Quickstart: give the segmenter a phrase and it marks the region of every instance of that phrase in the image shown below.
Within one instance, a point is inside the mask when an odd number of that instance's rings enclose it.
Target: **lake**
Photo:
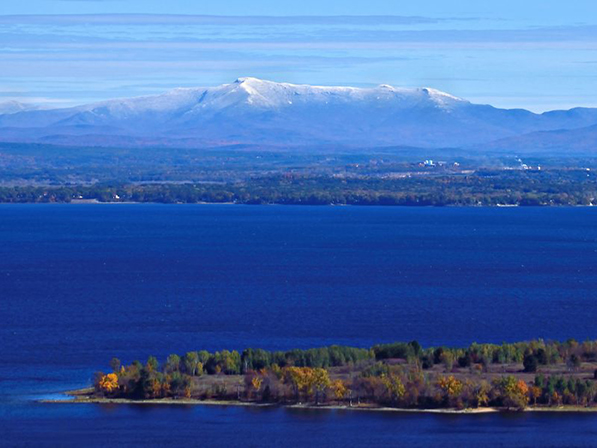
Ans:
[[[119,204],[105,205],[30,205],[0,205],[0,428],[6,446],[73,446],[202,444],[208,446],[275,446],[289,443],[334,446],[358,445],[447,446],[593,446],[597,415],[549,414],[450,416],[339,411],[309,411],[223,407],[116,406],[39,404],[33,400],[89,383],[95,370],[106,369],[113,355],[126,362],[193,350],[254,347],[285,349],[340,344],[367,347],[380,342],[417,340],[423,345],[467,345],[473,342],[500,342],[532,339],[597,339],[597,210],[592,208],[414,208]]]

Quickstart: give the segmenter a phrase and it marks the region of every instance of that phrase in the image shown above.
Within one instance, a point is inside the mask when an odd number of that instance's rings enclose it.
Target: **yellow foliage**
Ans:
[[[261,387],[263,380],[263,379],[256,376],[252,378],[251,383],[253,387],[256,391],[259,391]]]
[[[381,380],[387,389],[391,396],[399,399],[403,397],[406,393],[406,389],[403,383],[399,377],[391,374],[388,376],[382,376]]]
[[[483,406],[488,404],[489,400],[489,396],[490,386],[486,381],[482,381],[478,388],[476,392],[476,399],[479,406]]]
[[[306,393],[311,393],[315,389],[321,392],[331,385],[329,374],[325,369],[321,368],[299,367],[288,367],[283,369],[285,382],[290,383],[299,391]]]
[[[438,386],[450,397],[454,397],[459,395],[462,391],[463,387],[463,383],[451,375],[447,377],[440,377],[438,380]]]
[[[329,387],[331,383],[327,370],[320,368],[314,368],[312,374],[312,387],[320,391],[322,391]]]
[[[111,374],[104,375],[100,380],[99,385],[102,390],[106,392],[111,392],[117,389],[118,387],[118,376],[114,373],[109,373]]]
[[[347,386],[345,382],[341,380],[335,380],[332,384],[332,388],[333,388],[336,399],[340,400],[346,397],[348,390]]]
[[[308,391],[310,387],[312,375],[312,369],[305,367],[288,367],[284,369],[284,375],[285,381],[290,383],[294,385],[299,391]]]

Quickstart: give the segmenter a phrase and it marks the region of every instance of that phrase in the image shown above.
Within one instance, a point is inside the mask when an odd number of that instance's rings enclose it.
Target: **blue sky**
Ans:
[[[158,93],[176,87],[206,86],[226,83],[243,76],[254,76],[271,80],[313,84],[370,86],[384,83],[404,87],[429,86],[478,102],[504,107],[522,107],[537,111],[578,106],[597,106],[597,2],[585,0],[551,1],[522,0],[482,1],[477,0],[359,1],[313,1],[289,2],[262,0],[230,0],[218,2],[195,0],[21,0],[0,3],[0,101],[12,99],[56,105],[68,105],[110,98]]]

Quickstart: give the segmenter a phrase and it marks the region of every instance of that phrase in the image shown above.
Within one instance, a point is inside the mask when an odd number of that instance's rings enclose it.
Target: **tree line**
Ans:
[[[561,170],[548,173],[535,174],[515,173],[506,171],[488,172],[479,172],[473,175],[455,175],[393,179],[362,177],[353,178],[294,174],[264,176],[241,182],[213,183],[112,184],[100,183],[91,185],[35,186],[0,187],[0,202],[10,203],[49,202],[70,202],[82,199],[93,200],[101,202],[212,203],[315,205],[443,206],[449,205],[466,206],[518,205],[525,206],[550,205],[591,205],[597,195],[597,178],[590,172],[579,170]]]
[[[588,378],[576,374],[584,363],[597,362],[597,341],[578,342],[572,339],[564,342],[547,342],[540,340],[508,344],[472,344],[466,348],[436,347],[424,348],[417,342],[381,344],[368,349],[334,346],[306,350],[272,351],[248,348],[242,352],[225,350],[213,353],[206,351],[189,352],[182,356],[171,354],[162,364],[153,355],[144,363],[137,361],[125,366],[115,357],[111,363],[112,373],[97,372],[94,383],[95,394],[102,397],[140,399],[184,398],[259,401],[273,403],[335,403],[349,405],[371,404],[375,405],[414,408],[472,408],[487,406],[521,409],[529,405],[558,406],[562,405],[597,406],[597,371]],[[544,366],[561,366],[568,375],[536,373],[532,381],[525,376]],[[496,375],[495,366],[519,365],[521,370]]]

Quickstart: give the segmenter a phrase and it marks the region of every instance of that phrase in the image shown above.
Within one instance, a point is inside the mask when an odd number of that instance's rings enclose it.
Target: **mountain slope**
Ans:
[[[301,145],[321,144],[359,146],[381,146],[400,145],[430,147],[470,146],[540,131],[581,128],[597,123],[597,109],[577,109],[538,114],[523,110],[505,110],[486,105],[478,105],[430,88],[402,89],[384,85],[373,88],[325,87],[277,83],[251,78],[240,78],[236,82],[216,87],[176,89],[161,95],[107,101],[66,109],[27,111],[0,116],[0,141],[41,141],[58,140],[65,144],[71,137],[80,144],[81,136],[88,136],[88,144],[100,144],[118,137],[142,146],[140,142],[166,139],[193,146],[242,143],[247,144]]]
[[[597,125],[576,129],[566,130],[544,131],[535,132],[519,136],[499,140],[479,147],[479,149],[491,150],[523,152],[539,152],[545,154],[549,153],[558,154],[569,153],[584,154],[597,154]]]

